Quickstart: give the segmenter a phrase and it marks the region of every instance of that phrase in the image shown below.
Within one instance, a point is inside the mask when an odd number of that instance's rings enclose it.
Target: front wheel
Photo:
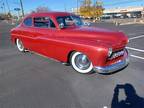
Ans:
[[[25,50],[24,46],[21,40],[20,39],[16,39],[16,45],[18,49],[20,52],[24,52]]]
[[[74,69],[78,72],[83,74],[87,74],[92,72],[93,68],[92,62],[90,61],[86,55],[80,52],[74,52],[71,57],[71,64]]]

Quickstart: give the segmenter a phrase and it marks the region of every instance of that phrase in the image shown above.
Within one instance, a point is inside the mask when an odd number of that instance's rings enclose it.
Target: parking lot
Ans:
[[[4,22],[0,22],[0,108],[118,108],[119,104],[115,102],[115,89],[117,85],[121,85],[121,89],[119,91],[118,100],[125,100],[125,98],[129,96],[123,91],[127,89],[123,85],[127,84],[131,85],[136,91],[136,95],[144,102],[144,68],[144,25],[137,24],[116,26],[112,24],[103,22],[94,24],[92,25],[95,26],[115,30],[123,31],[127,35],[129,39],[129,43],[127,47],[130,53],[130,62],[129,66],[125,69],[121,71],[114,74],[108,75],[103,75],[95,73],[94,74],[86,75],[80,74],[74,71],[70,66],[66,66],[60,63],[47,58],[45,58],[30,52],[24,53],[20,53],[15,46],[11,44],[9,31],[14,26]],[[137,103],[137,99],[132,99],[133,103]],[[126,90],[130,93],[133,93],[130,88]],[[136,106],[135,108],[141,108]],[[144,108],[144,106],[140,107]]]

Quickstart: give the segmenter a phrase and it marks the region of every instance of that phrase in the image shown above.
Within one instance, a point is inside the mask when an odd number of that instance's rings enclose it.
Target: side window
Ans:
[[[35,27],[46,28],[55,28],[55,25],[52,20],[48,17],[37,17],[35,18],[34,19],[34,25]]]
[[[71,16],[65,16],[63,17],[57,17],[57,20],[59,24],[63,23],[65,27],[66,26],[70,26],[74,25],[74,22]]]
[[[25,25],[30,27],[31,25],[32,27],[32,18],[26,18],[24,21],[24,23]]]

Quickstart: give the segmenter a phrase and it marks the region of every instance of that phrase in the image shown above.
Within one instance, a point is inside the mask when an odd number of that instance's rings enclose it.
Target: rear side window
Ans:
[[[31,25],[32,27],[32,18],[26,18],[24,21],[24,23],[25,25],[30,27]]]
[[[56,27],[52,20],[48,17],[37,17],[35,18],[34,19],[34,25],[35,27],[44,28],[55,28]]]

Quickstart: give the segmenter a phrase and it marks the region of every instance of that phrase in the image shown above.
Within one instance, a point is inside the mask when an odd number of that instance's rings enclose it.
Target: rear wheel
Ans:
[[[25,50],[24,46],[21,40],[20,39],[16,39],[16,45],[18,49],[20,52],[24,52]]]
[[[74,52],[71,57],[71,64],[74,69],[78,72],[83,74],[87,74],[92,72],[93,68],[92,62],[90,61],[86,55],[80,52]]]

